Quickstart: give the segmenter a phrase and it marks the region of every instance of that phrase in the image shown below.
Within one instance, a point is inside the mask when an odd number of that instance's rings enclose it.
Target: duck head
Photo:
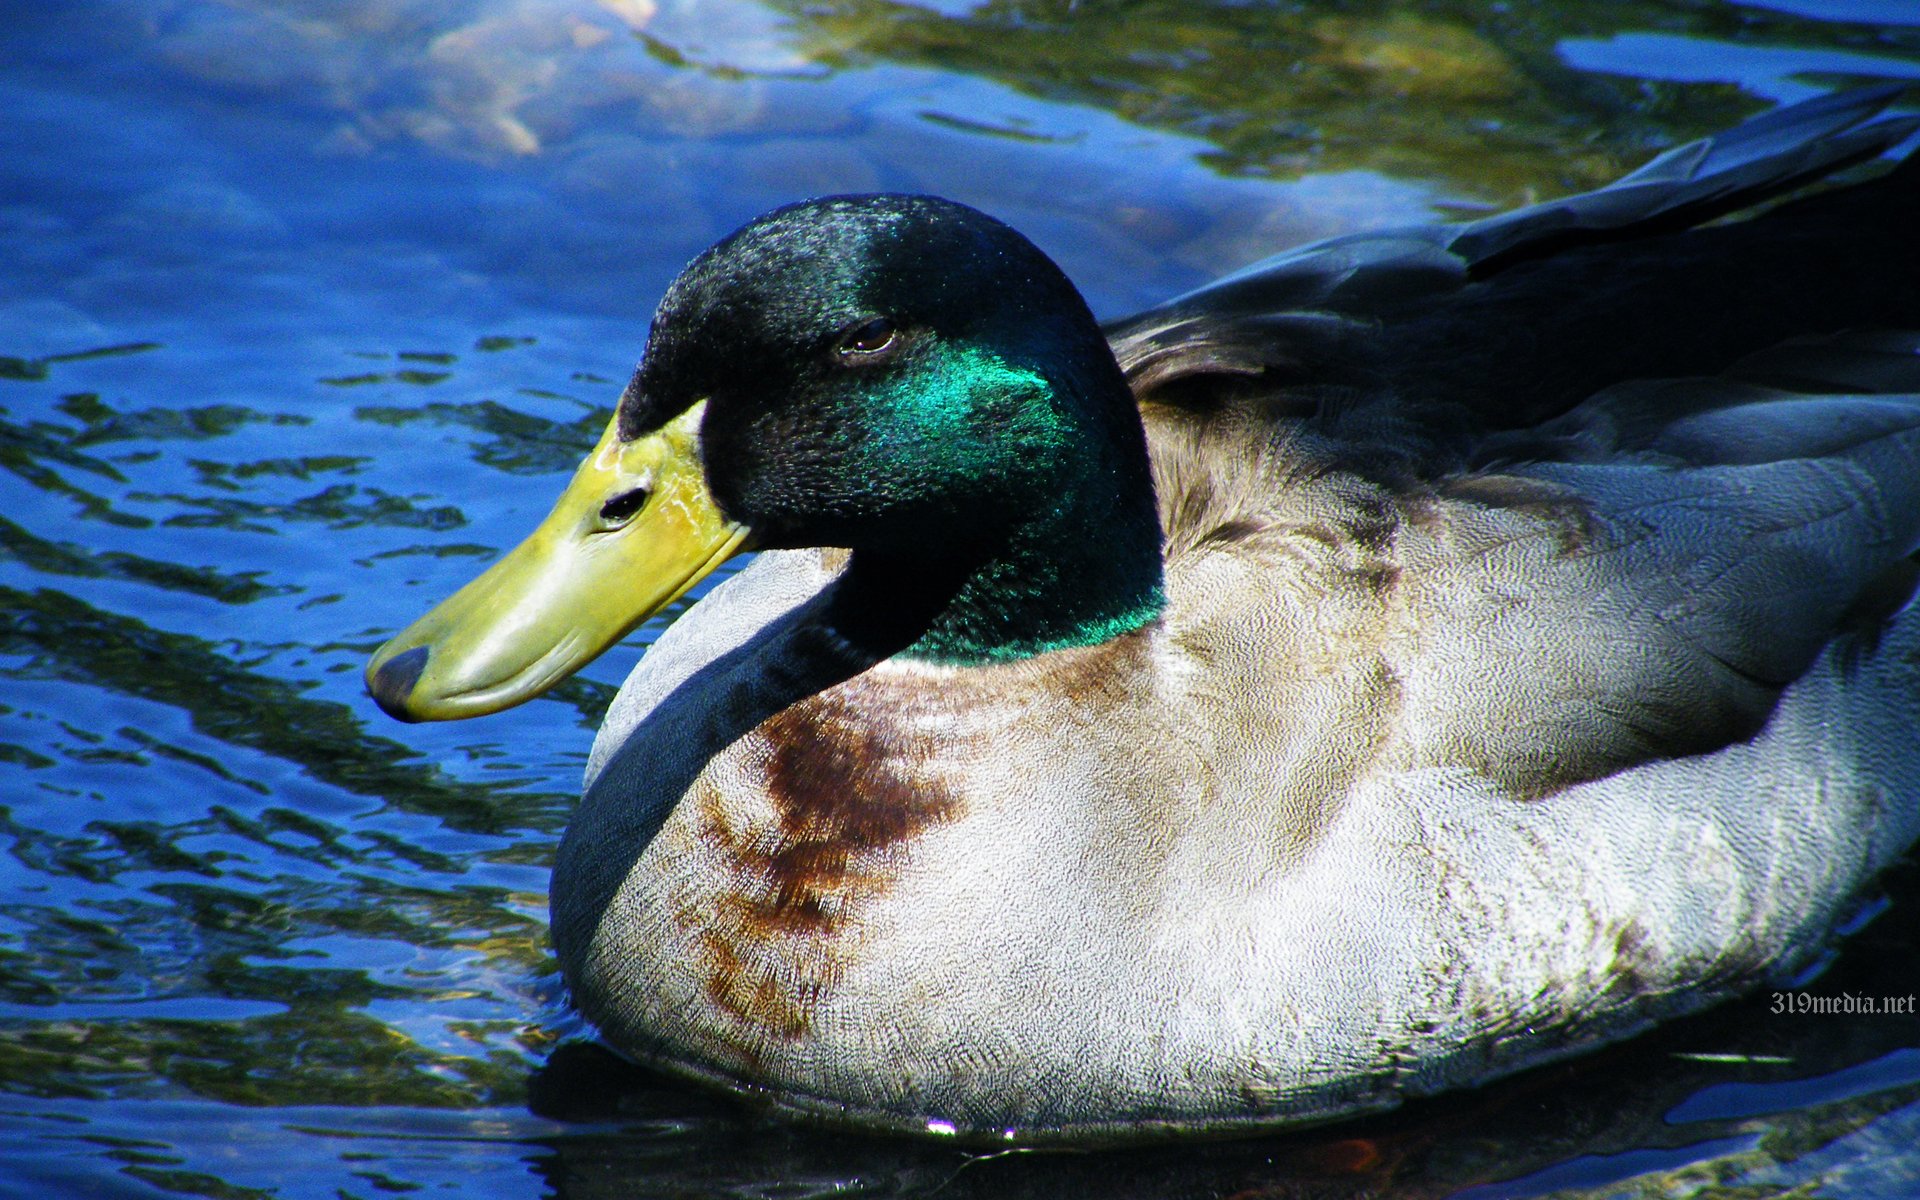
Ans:
[[[832,610],[841,635],[924,660],[965,664],[1001,661],[1103,640],[1147,624],[1163,607],[1159,534],[1139,413],[1099,328],[1072,284],[1044,254],[1011,228],[963,205],[924,196],[880,195],[820,199],[770,212],[697,257],[670,286],[654,319],[645,355],[605,433],[548,517],[526,542],[379,650],[367,668],[367,688],[389,714],[412,721],[489,714],[534,697],[566,677],[736,553],[753,548],[844,547],[852,552]]]

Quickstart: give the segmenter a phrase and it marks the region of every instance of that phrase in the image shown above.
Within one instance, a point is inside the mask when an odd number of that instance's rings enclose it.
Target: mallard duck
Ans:
[[[551,878],[553,942],[576,1003],[614,1045],[641,1060],[839,1124],[991,1139],[1114,1138],[1254,1129],[1375,1110],[1575,1053],[1815,966],[1860,889],[1920,831],[1920,620],[1907,614],[1920,535],[1920,337],[1920,289],[1914,167],[1742,221],[1689,228],[1900,142],[1917,122],[1874,119],[1896,92],[1828,96],[1668,153],[1605,189],[1476,222],[1345,237],[1279,256],[1103,328],[1063,273],[1019,233],[967,206],[919,195],[836,196],[774,210],[697,257],[668,289],[608,429],[532,539],[378,651],[367,669],[372,696],[403,720],[476,716],[538,695],[739,551],[761,551],[660,635],[608,711]]]

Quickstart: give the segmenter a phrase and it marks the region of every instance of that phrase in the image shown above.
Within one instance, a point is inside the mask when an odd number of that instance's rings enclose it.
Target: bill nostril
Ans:
[[[600,510],[601,519],[607,522],[617,524],[629,520],[643,508],[650,496],[650,491],[645,488],[635,488],[611,499]]]

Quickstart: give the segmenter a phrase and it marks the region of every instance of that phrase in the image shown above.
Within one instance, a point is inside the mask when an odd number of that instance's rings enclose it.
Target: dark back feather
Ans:
[[[1288,251],[1105,328],[1146,416],[1171,552],[1259,524],[1260,496],[1294,478],[1344,469],[1403,491],[1488,462],[1570,453],[1558,435],[1536,431],[1604,389],[1633,380],[1712,375],[1744,359],[1746,380],[1765,370],[1771,383],[1830,383],[1835,347],[1790,340],[1862,327],[1920,328],[1920,158],[1878,180],[1801,199],[1746,221],[1691,227],[1754,206],[1911,137],[1920,118],[1875,119],[1903,90],[1896,86],[1841,93],[1777,111],[1730,132],[1675,148],[1608,187],[1461,225],[1440,224],[1347,236]],[[1672,388],[1661,408],[1635,417],[1654,422],[1740,401],[1739,385]],[[1905,364],[1883,362],[1879,383],[1905,375]]]

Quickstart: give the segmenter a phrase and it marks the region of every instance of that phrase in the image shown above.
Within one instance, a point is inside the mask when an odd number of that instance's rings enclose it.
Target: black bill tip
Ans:
[[[366,682],[369,693],[388,715],[405,722],[417,722],[420,718],[412,714],[405,705],[427,664],[430,652],[428,647],[420,646],[395,655],[367,673]]]

